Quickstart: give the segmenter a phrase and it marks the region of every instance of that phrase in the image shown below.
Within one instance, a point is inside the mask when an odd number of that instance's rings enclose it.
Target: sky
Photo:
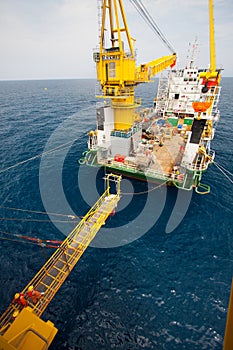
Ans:
[[[96,78],[95,65],[92,59],[93,49],[98,45],[98,5],[102,0],[0,0],[0,45],[1,49],[0,80],[42,79],[77,78]],[[197,37],[199,44],[197,64],[201,67],[209,67],[209,47],[208,0],[141,0],[165,36],[175,49],[178,56],[178,66],[181,67],[186,64],[187,59],[188,45]],[[216,60],[218,68],[224,68],[223,76],[233,76],[233,0],[214,0],[215,22]],[[155,35],[128,0],[123,0],[131,36],[136,39],[137,57],[137,64],[145,63],[170,53]]]

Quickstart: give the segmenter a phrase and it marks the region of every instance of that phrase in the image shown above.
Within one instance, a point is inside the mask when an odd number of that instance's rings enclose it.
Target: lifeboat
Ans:
[[[206,112],[209,107],[211,106],[211,102],[194,102],[193,101],[192,106],[195,112]]]

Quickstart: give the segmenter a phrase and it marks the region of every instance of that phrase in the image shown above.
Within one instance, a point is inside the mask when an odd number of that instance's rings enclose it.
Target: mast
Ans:
[[[200,72],[199,77],[199,79],[203,79],[202,83],[204,86],[202,90],[203,94],[204,93],[208,92],[208,88],[210,85],[213,86],[219,86],[221,78],[221,69],[217,69],[216,64],[215,44],[214,21],[214,11],[213,0],[209,0],[209,41],[210,57],[210,61],[209,70],[207,71]]]
[[[216,70],[216,60],[215,49],[215,45],[214,26],[214,15],[213,0],[209,0],[209,28],[210,34],[209,32],[210,38],[210,72],[215,72]]]
[[[189,67],[191,69],[195,68],[194,67],[194,63],[197,56],[198,46],[197,37],[196,37],[194,42],[193,44],[189,43],[189,48],[187,58],[187,67]]]

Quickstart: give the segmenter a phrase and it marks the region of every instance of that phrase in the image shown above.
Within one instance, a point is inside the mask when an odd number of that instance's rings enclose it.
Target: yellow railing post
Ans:
[[[226,326],[225,330],[224,343],[223,350],[232,350],[233,348],[233,278],[232,281],[230,297],[228,311]]]

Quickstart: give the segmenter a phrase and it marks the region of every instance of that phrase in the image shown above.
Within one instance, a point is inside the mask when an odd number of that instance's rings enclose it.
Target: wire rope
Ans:
[[[40,153],[35,156],[29,158],[15,164],[11,165],[8,167],[4,169],[0,170],[0,174],[6,172],[6,171],[14,168],[20,165],[24,164],[33,160],[37,158],[39,158],[43,156],[51,153],[56,151],[60,151],[66,148],[68,148],[68,146],[64,148],[61,148],[62,144],[61,146],[56,147],[48,151]],[[73,142],[71,141],[69,142],[68,142],[65,144]]]
[[[15,239],[11,238],[3,237],[0,236],[0,240],[14,241],[12,242],[14,242],[27,244],[39,246],[43,248],[52,248],[57,249],[59,246],[44,244],[45,243],[40,243],[30,242],[25,240]]]
[[[69,147],[70,145],[70,144],[79,139],[80,138],[77,138],[73,140],[65,143],[52,149],[29,158],[19,162],[1,170],[0,169],[0,174],[5,172],[20,165],[24,164],[35,159],[39,158],[43,156],[54,152],[63,150]],[[63,147],[66,145],[68,145],[69,143],[69,146]]]
[[[216,164],[220,167],[226,172],[232,176],[233,176],[233,173],[232,173],[228,170],[223,167],[223,166],[216,162],[213,162]]]
[[[68,214],[56,213],[46,212],[34,210],[30,210],[26,209],[12,207],[0,206],[0,209],[4,209],[16,211],[20,211],[25,212],[38,214],[45,215],[58,216],[67,217],[73,219],[78,218],[82,218],[82,216],[76,216]]]
[[[20,165],[24,164],[35,159],[39,158],[43,156],[51,153],[57,151],[63,150],[67,148],[73,143],[82,137],[80,135],[79,137],[53,148],[45,152],[43,152],[39,154],[24,160],[17,163],[9,166],[6,168],[0,170],[0,174],[5,172]],[[92,106],[84,109],[82,110],[86,111],[93,107]],[[85,133],[84,134],[89,131],[87,130],[83,132]],[[63,146],[68,145],[65,147]]]
[[[4,217],[0,217],[0,221],[17,221],[34,222],[51,222],[51,221],[52,220],[48,220],[32,219],[16,218],[10,218]],[[78,221],[72,220],[73,221],[69,220],[53,220],[52,222],[66,223],[78,223]]]
[[[39,243],[43,242],[50,243],[61,244],[62,242],[61,240],[57,240],[49,239],[51,240],[46,239],[42,239],[35,237],[31,237],[26,235],[13,233],[4,231],[2,230],[0,230],[0,233],[13,236],[19,238],[27,240],[32,241]]]
[[[38,243],[31,242],[19,240],[11,238],[4,237],[0,237],[0,240],[14,241],[13,242],[28,244],[35,245],[39,246],[38,245]]]
[[[221,169],[221,166],[215,162],[213,162],[214,164],[222,173],[232,184],[233,182],[233,180],[225,173],[223,169]],[[233,175],[233,174],[228,171],[227,171],[232,177]]]
[[[151,16],[148,11],[143,4],[141,0],[130,0],[130,1],[147,24],[151,27],[153,31],[160,39],[171,52],[174,53],[175,51],[171,44],[169,42],[161,31],[158,26],[155,22]]]
[[[0,234],[2,234],[15,237],[19,239],[8,238],[6,237],[0,237],[0,239],[4,240],[9,240],[18,242],[23,243],[30,243],[34,245],[38,245],[42,247],[56,248],[60,247],[58,246],[63,242],[60,240],[55,240],[41,239],[36,237],[32,237],[25,235],[19,234],[15,234],[13,233],[0,230]],[[30,242],[25,242],[28,241]]]
[[[139,192],[121,192],[122,195],[141,195],[149,193],[163,186],[168,182],[166,181],[165,181],[159,185],[154,187],[151,189],[145,191]]]

